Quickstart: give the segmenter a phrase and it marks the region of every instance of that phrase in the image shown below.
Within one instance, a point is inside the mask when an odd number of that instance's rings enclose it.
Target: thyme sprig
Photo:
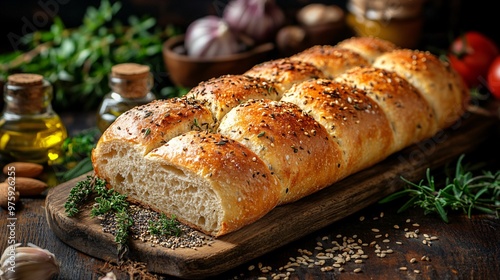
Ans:
[[[411,197],[405,204],[398,209],[398,213],[402,212],[411,207],[419,207],[423,209],[425,215],[432,213],[437,213],[445,223],[449,223],[448,214],[449,210],[455,211],[460,210],[464,212],[470,218],[474,210],[499,217],[500,207],[500,171],[493,172],[489,171],[483,171],[481,175],[474,175],[471,171],[467,171],[462,162],[465,155],[461,155],[458,159],[453,177],[447,177],[443,187],[438,187],[433,176],[431,175],[429,167],[426,171],[426,180],[422,180],[417,184],[401,178],[406,184],[405,189],[394,193],[381,200],[380,203],[386,203],[407,196]]]
[[[85,180],[78,181],[76,184],[71,190],[67,200],[64,205],[66,214],[70,217],[77,215],[80,211],[80,207],[86,202],[87,202],[93,193],[95,188],[105,187],[106,183],[105,181],[101,179],[94,176],[88,175]]]
[[[129,206],[126,195],[121,194],[112,189],[108,189],[106,185],[106,181],[95,176],[88,175],[86,179],[78,182],[71,190],[65,205],[65,210],[68,216],[74,216],[79,212],[79,208],[92,197],[93,194],[98,194],[95,198],[95,203],[91,210],[90,217],[95,217],[107,214],[108,213],[115,213],[116,225],[115,241],[118,245],[118,251],[120,258],[122,257],[127,250],[127,244],[129,236],[130,228],[133,224],[133,220],[128,212]]]
[[[161,214],[160,218],[156,221],[149,221],[149,225],[148,229],[150,233],[150,234],[160,236],[179,236],[183,232],[182,231],[179,226],[179,222],[176,219],[175,215],[172,215],[169,219],[165,214]]]
[[[94,189],[98,196],[95,199],[96,205],[95,203],[91,211],[91,217],[96,217],[105,214],[109,212],[117,212],[115,213],[127,212],[129,205],[126,195],[121,194],[117,192],[113,189],[109,189],[102,185],[96,185]]]

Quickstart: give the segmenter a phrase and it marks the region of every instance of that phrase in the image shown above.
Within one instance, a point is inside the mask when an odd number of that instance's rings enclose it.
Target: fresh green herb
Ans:
[[[194,118],[192,127],[193,127],[199,130],[203,130],[202,129],[199,123],[197,118]]]
[[[148,136],[151,132],[151,130],[152,129],[148,128],[144,130],[144,137]]]
[[[150,221],[149,224],[149,231],[152,235],[163,236],[179,236],[182,232],[182,231],[179,226],[179,222],[176,219],[175,215],[173,215],[169,219],[165,214],[161,214],[160,218],[156,221]]]
[[[152,17],[139,18],[135,16],[129,16],[127,24],[117,20],[117,15],[123,5],[118,1],[102,0],[99,7],[89,7],[82,20],[82,24],[75,28],[67,28],[60,18],[56,17],[49,30],[41,30],[22,37],[19,44],[20,50],[0,56],[0,80],[10,74],[17,72],[27,72],[41,74],[54,85],[54,98],[53,103],[56,108],[77,108],[84,104],[83,109],[95,109],[104,95],[110,90],[108,84],[108,75],[113,65],[118,63],[133,62],[149,65],[153,72],[165,72],[161,52],[163,40],[180,32],[171,26],[161,31],[156,25],[156,20]]]
[[[165,99],[176,97],[180,97],[185,95],[192,89],[188,87],[176,86],[166,86],[161,89],[160,92],[161,97]]]
[[[116,222],[116,226],[115,241],[118,245],[118,252],[121,257],[128,249],[127,244],[129,236],[130,228],[134,222],[126,209],[122,211],[116,212],[115,218]]]
[[[66,164],[79,161],[83,158],[90,156],[92,150],[95,146],[96,142],[98,138],[99,132],[97,128],[93,128],[91,129],[85,130],[71,137],[66,138],[61,147],[63,154],[63,163]]]
[[[90,157],[92,150],[95,146],[98,139],[99,132],[97,128],[94,128],[85,130],[71,137],[66,138],[61,147],[62,154],[61,159],[53,168],[58,170],[57,174],[59,181],[64,182],[70,180],[93,170],[92,162]]]
[[[89,199],[94,192],[95,188],[105,188],[106,182],[103,180],[94,176],[89,175],[86,179],[78,182],[76,184],[71,190],[67,200],[64,205],[67,215],[71,217],[79,213],[79,207]]]
[[[105,214],[109,212],[123,212],[128,210],[129,204],[127,200],[127,196],[119,193],[112,189],[107,189],[106,187],[99,186],[94,189],[98,195],[95,199],[96,203],[93,207],[91,211],[91,217],[96,217]]]
[[[257,136],[259,138],[264,136],[265,135],[265,131],[260,132]]]
[[[500,171],[493,173],[489,171],[485,171],[480,175],[473,175],[472,172],[466,170],[462,164],[464,155],[461,155],[457,162],[453,178],[447,177],[444,187],[437,188],[434,178],[430,173],[430,168],[426,172],[426,181],[422,180],[417,184],[411,182],[403,178],[401,179],[408,184],[404,190],[399,191],[381,200],[380,203],[386,203],[402,197],[408,196],[412,197],[398,210],[398,213],[404,211],[410,207],[414,207],[418,206],[424,210],[424,214],[434,213],[438,213],[443,221],[449,222],[448,215],[448,210],[462,210],[470,218],[474,209],[489,214],[493,214],[499,217],[500,207]]]
[[[79,207],[81,207],[84,202],[88,201],[92,194],[98,194],[95,198],[95,203],[91,210],[91,218],[109,213],[115,213],[116,228],[115,241],[118,245],[118,252],[121,257],[127,249],[127,244],[129,233],[129,228],[133,225],[133,221],[128,212],[129,204],[127,200],[127,196],[120,194],[114,190],[106,188],[106,181],[95,176],[89,176],[84,180],[80,181],[71,189],[70,194],[65,204],[65,210],[68,216],[72,217],[79,213]]]

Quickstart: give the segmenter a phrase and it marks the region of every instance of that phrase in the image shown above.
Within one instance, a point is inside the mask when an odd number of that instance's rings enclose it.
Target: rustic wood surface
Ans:
[[[471,220],[461,213],[453,213],[450,224],[444,224],[436,215],[425,215],[417,208],[401,214],[395,214],[402,201],[381,205],[375,204],[378,199],[403,186],[398,177],[402,175],[413,180],[420,179],[425,168],[440,166],[464,152],[479,161],[486,160],[491,168],[498,168],[498,123],[476,116],[468,116],[459,127],[452,128],[444,133],[391,157],[377,166],[350,177],[334,188],[327,189],[296,203],[281,207],[270,213],[269,218],[218,240],[224,244],[211,247],[215,255],[210,255],[208,251],[200,250],[190,258],[176,250],[178,260],[189,262],[190,268],[201,272],[185,271],[185,264],[177,263],[183,276],[203,276],[215,274],[211,279],[256,279],[261,276],[271,280],[271,273],[277,271],[288,263],[291,257],[300,256],[298,249],[306,249],[314,253],[318,242],[323,242],[325,248],[339,234],[361,240],[367,243],[375,241],[384,248],[389,247],[395,252],[383,258],[377,257],[373,246],[367,246],[365,252],[369,257],[360,264],[349,262],[343,266],[344,272],[338,270],[322,271],[321,266],[306,267],[301,266],[290,272],[289,279],[389,279],[452,279],[497,279],[500,271],[500,221],[493,216],[474,214]],[[164,274],[154,274],[151,278],[138,276],[113,267],[102,259],[113,258],[114,253],[109,244],[101,239],[113,240],[109,235],[82,232],[80,224],[73,224],[75,231],[70,234],[57,233],[57,227],[49,228],[49,223],[55,222],[51,200],[52,195],[63,196],[64,184],[51,190],[46,200],[44,196],[22,199],[16,210],[17,218],[15,232],[17,242],[30,242],[48,249],[57,256],[61,264],[61,272],[57,279],[97,279],[112,269],[119,279],[178,279]],[[6,248],[8,233],[3,225],[6,221],[6,211],[0,210],[0,226],[5,229],[0,232],[0,248]],[[164,262],[158,262],[158,256],[150,256],[140,260],[147,261],[150,269],[159,270]],[[406,238],[404,228],[420,230],[418,238]],[[423,234],[439,237],[430,246],[423,244]],[[373,187],[358,195],[353,187],[365,184]],[[377,227],[389,242],[384,244],[372,230]],[[271,272],[263,272],[258,268],[260,264],[271,267]],[[145,257],[152,252],[137,244],[136,251],[144,249]],[[173,255],[163,252],[158,255],[163,258]],[[228,249],[222,253],[218,251],[225,245]],[[362,268],[360,273],[353,272],[355,268]],[[403,266],[408,267],[405,272],[398,269]],[[422,256],[427,256],[430,260],[421,260]],[[203,262],[208,262],[206,267],[200,267]],[[358,219],[362,216],[366,217],[363,222]],[[416,257],[415,264],[409,261]],[[369,181],[373,177],[380,181]],[[401,229],[393,228],[396,223]],[[336,196],[335,191],[343,194]],[[256,266],[252,271],[249,266]],[[170,274],[179,272],[166,271]]]
[[[325,227],[334,222],[359,211],[398,189],[403,185],[398,179],[401,175],[410,180],[417,180],[422,177],[427,167],[436,168],[464,153],[470,152],[483,143],[492,130],[493,122],[484,120],[479,116],[475,115],[465,119],[454,127],[439,134],[425,143],[421,143],[403,151],[372,167],[347,178],[333,186],[292,204],[278,207],[259,221],[236,232],[219,238],[210,246],[206,246],[196,249],[167,249],[160,246],[153,247],[140,241],[131,241],[130,259],[147,263],[148,269],[154,273],[168,274],[185,278],[198,278],[206,276],[215,276]],[[107,261],[115,261],[117,254],[112,236],[103,232],[96,220],[90,218],[87,211],[78,218],[68,218],[64,212],[64,204],[70,190],[81,177],[52,189],[46,199],[46,213],[49,226],[62,241],[82,252]]]

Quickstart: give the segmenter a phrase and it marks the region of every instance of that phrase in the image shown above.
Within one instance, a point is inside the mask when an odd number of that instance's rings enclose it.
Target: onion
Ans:
[[[274,37],[274,36],[278,30],[285,22],[285,15],[281,8],[272,0],[231,0],[225,8],[223,12],[223,17],[234,31],[245,34],[257,42],[271,41]]]
[[[205,58],[211,58],[235,54],[241,50],[238,38],[231,30],[226,22],[221,18],[214,16],[207,16],[196,20],[189,25],[186,32],[185,42],[184,42],[187,53],[190,57]]]

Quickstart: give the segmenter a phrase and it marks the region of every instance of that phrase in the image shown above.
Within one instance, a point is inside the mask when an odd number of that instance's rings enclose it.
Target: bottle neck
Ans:
[[[18,85],[6,84],[4,90],[5,112],[7,113],[23,115],[29,115],[42,114],[51,111],[52,87],[48,81],[44,80],[42,84],[38,85]]]
[[[111,75],[109,79],[109,86],[113,92],[119,94],[122,98],[131,99],[140,99],[145,97],[151,90],[153,86],[153,78],[151,74],[148,74],[140,78],[124,77],[118,77]]]

